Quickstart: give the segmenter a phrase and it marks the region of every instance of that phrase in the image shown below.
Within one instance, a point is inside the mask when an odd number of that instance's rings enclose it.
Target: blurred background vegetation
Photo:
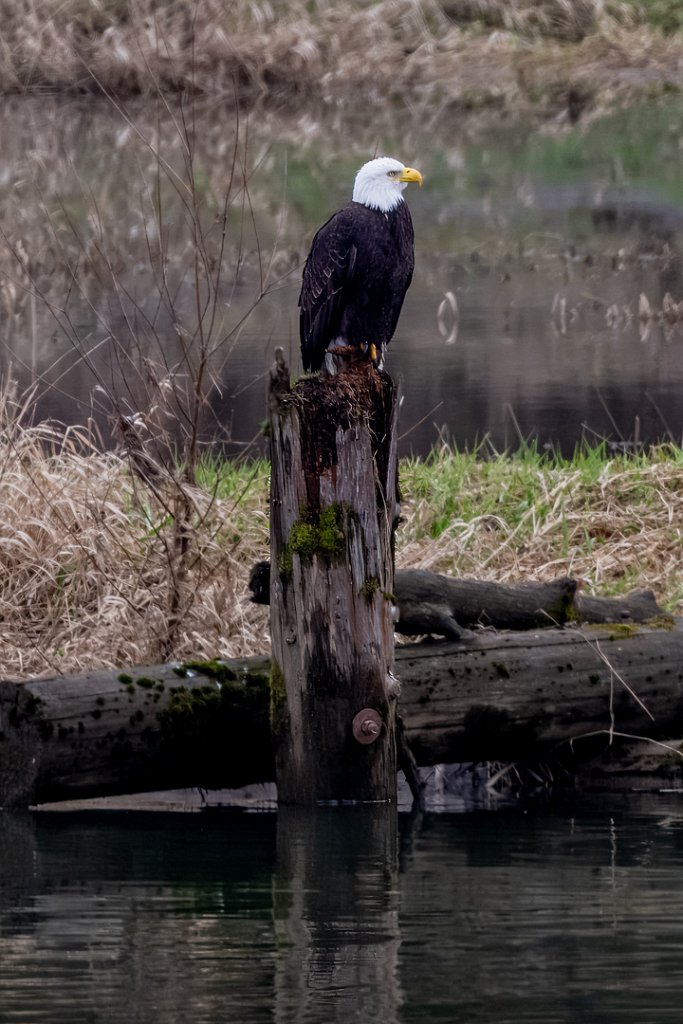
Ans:
[[[0,587],[0,641],[6,673],[21,676],[174,658],[252,653],[268,646],[266,613],[249,605],[247,580],[252,562],[267,555],[267,467],[261,460],[265,381],[275,345],[283,345],[294,374],[298,366],[297,294],[302,262],[319,223],[347,199],[357,167],[375,153],[388,152],[421,169],[427,186],[408,195],[416,228],[417,270],[389,356],[391,373],[406,380],[401,425],[402,464],[405,521],[399,535],[398,564],[500,580],[575,575],[603,594],[651,584],[667,608],[680,610],[681,484],[683,264],[678,238],[683,222],[681,77],[683,41],[679,3],[532,0],[288,0],[0,0],[0,137],[0,502],[4,524]]]

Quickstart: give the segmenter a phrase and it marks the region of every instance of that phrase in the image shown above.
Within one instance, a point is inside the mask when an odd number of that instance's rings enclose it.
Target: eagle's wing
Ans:
[[[400,261],[396,269],[401,273],[401,281],[395,281],[395,296],[391,316],[389,339],[393,336],[396,330],[404,300],[413,278],[414,266],[414,235],[412,221],[407,205],[402,203],[399,212],[400,218],[397,225],[398,234],[397,243],[397,250],[400,254]]]
[[[392,310],[389,334],[389,338],[393,337],[397,327],[405,297],[412,281],[413,271],[411,267],[405,280],[402,284],[402,290],[398,293]]]
[[[332,216],[316,233],[304,267],[301,292],[299,297],[300,317],[300,335],[303,364],[306,370],[316,370],[321,367],[328,344],[338,336],[343,311],[356,264],[357,248],[355,240],[356,231],[351,213],[345,208]]]

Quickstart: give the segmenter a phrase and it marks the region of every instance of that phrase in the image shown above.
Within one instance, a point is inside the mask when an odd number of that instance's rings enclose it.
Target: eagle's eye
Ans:
[[[389,177],[393,178],[398,177],[396,176],[400,173],[396,170],[389,170],[387,173]]]

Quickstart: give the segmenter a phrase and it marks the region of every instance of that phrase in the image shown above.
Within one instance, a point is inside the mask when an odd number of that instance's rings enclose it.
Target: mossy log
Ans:
[[[293,388],[280,352],[271,377],[269,427],[271,462],[270,528],[273,571],[270,575],[272,669],[271,710],[279,802],[309,804],[334,801],[391,801],[396,799],[395,694],[393,690],[393,537],[398,517],[397,502],[398,478],[396,421],[397,395],[391,378],[368,363],[357,364],[334,377],[323,375],[302,378]]]
[[[17,806],[84,795],[101,795],[203,785],[212,778],[224,777],[232,786],[274,777],[268,707],[269,660],[263,657],[227,663],[214,661],[146,667],[125,672],[102,671],[24,683],[0,682],[0,806]]]
[[[683,735],[683,620],[661,626],[602,626],[484,635],[469,644],[447,642],[398,646],[395,670],[401,682],[400,710],[408,740],[419,764],[490,760],[532,760],[563,750],[580,772],[582,760],[608,744],[610,731],[658,739]],[[189,786],[221,788],[274,779],[274,759],[268,720],[270,663],[265,657],[170,667],[166,666],[19,683],[0,682],[0,805],[24,805],[66,798]]]

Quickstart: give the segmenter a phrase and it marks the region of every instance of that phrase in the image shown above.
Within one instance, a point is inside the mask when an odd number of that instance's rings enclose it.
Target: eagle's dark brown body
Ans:
[[[385,213],[356,202],[350,203],[331,217],[317,232],[304,267],[301,292],[299,298],[301,351],[305,371],[314,371],[321,368],[328,347],[333,341],[365,354],[374,344],[379,360],[395,331],[406,292],[411,282],[414,266],[414,235],[411,217],[406,202],[400,201],[394,210]]]

